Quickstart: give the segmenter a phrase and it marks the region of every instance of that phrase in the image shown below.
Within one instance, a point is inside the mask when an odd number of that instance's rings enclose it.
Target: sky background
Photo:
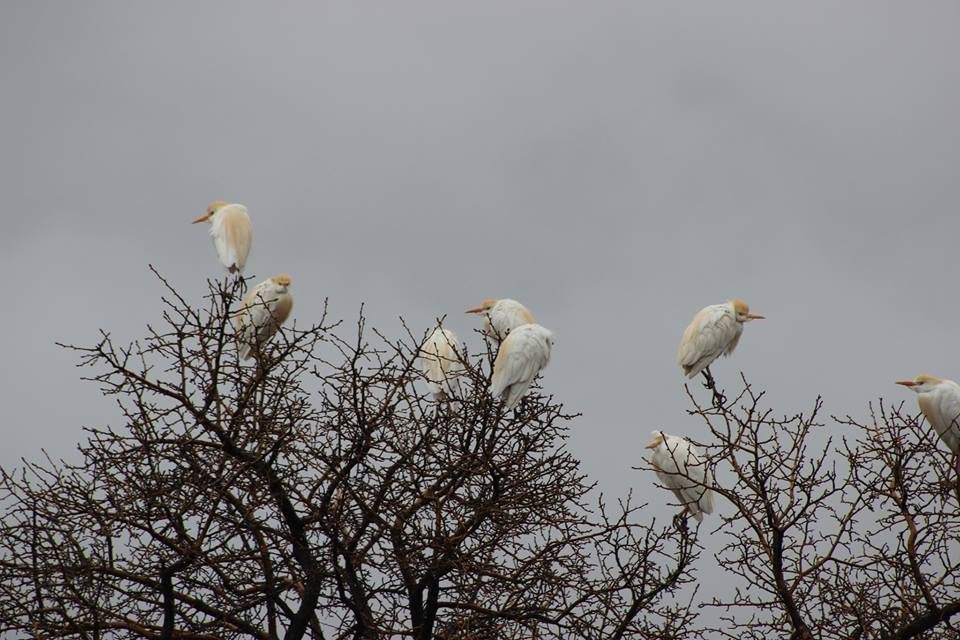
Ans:
[[[515,297],[558,338],[542,385],[582,416],[574,425],[568,445],[606,492],[635,488],[657,514],[670,513],[670,497],[635,467],[653,428],[703,439],[706,427],[690,416],[675,353],[681,333],[697,309],[738,295],[769,320],[749,324],[736,354],[712,367],[719,381],[732,387],[742,369],[782,414],[808,408],[823,393],[826,413],[865,416],[869,400],[915,400],[892,381],[925,372],[958,379],[956,256],[960,239],[956,202],[960,181],[960,5],[954,2],[589,2],[220,3],[30,2],[0,6],[0,265],[8,282],[0,334],[0,466],[40,454],[71,455],[85,425],[118,423],[114,405],[80,380],[75,357],[53,341],[93,344],[104,327],[120,342],[137,338],[159,317],[161,288],[146,266],[152,262],[188,297],[199,301],[207,277],[221,275],[206,227],[189,225],[216,198],[248,205],[256,233],[246,272],[262,278],[289,271],[298,323],[317,319],[327,296],[334,316],[353,320],[363,302],[371,324],[396,336],[400,317],[424,329],[438,316],[476,347],[476,317],[461,314],[487,297]]]

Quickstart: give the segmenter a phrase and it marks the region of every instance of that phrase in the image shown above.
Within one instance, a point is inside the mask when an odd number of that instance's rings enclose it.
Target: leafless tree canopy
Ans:
[[[960,610],[960,493],[952,459],[930,429],[902,406],[875,405],[866,419],[823,418],[820,399],[803,415],[779,416],[763,405],[763,396],[742,378],[730,392],[690,388],[691,416],[663,429],[688,434],[708,453],[718,483],[716,512],[695,529],[693,520],[655,521],[633,500],[611,501],[598,494],[565,445],[565,433],[579,421],[555,399],[534,391],[509,413],[488,394],[492,350],[464,357],[463,398],[433,401],[416,363],[427,329],[392,339],[364,326],[329,321],[283,328],[251,364],[237,360],[229,314],[238,304],[240,282],[212,283],[206,301],[196,306],[166,284],[164,317],[134,344],[117,344],[107,333],[92,347],[75,347],[89,378],[118,403],[115,425],[90,429],[77,465],[48,459],[3,471],[0,486],[0,630],[4,637],[63,638],[458,638],[756,638],[957,638],[949,619]],[[719,575],[724,586],[698,587],[697,580]],[[651,473],[637,476],[662,500]]]
[[[344,327],[323,318],[314,326],[283,329],[253,365],[238,362],[228,315],[240,294],[236,283],[212,286],[204,308],[196,308],[168,287],[164,320],[134,345],[117,345],[107,333],[94,347],[76,349],[101,392],[115,398],[122,419],[116,427],[91,429],[78,466],[49,460],[4,473],[0,619],[4,633],[42,638],[443,638],[660,637],[688,629],[693,616],[670,596],[689,581],[696,546],[686,527],[642,522],[638,505],[598,503],[563,438],[574,417],[550,398],[531,394],[517,410],[505,414],[489,395],[489,354],[467,360],[468,394],[455,406],[430,400],[415,363],[422,336],[392,341],[363,326]]]
[[[822,403],[818,397],[808,413],[778,417],[743,378],[741,394],[729,401],[717,392],[709,405],[700,404],[691,393],[692,413],[705,420],[710,439],[707,449],[718,466],[726,469],[715,489],[732,508],[722,509],[718,534],[724,536],[716,561],[737,586],[708,604],[720,613],[721,624],[708,625],[702,633],[710,638],[822,638],[852,639],[960,638],[948,619],[960,611],[960,516],[957,481],[950,457],[932,429],[918,421],[916,416],[880,402],[865,421],[833,417],[827,425],[821,421]]]

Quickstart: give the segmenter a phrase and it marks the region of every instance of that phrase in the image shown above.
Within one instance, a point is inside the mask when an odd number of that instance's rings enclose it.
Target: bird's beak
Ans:
[[[896,384],[901,385],[907,387],[912,387],[916,386],[916,382],[912,380],[903,380],[901,381],[896,381]]]
[[[748,313],[746,317],[747,317],[748,320],[765,319],[766,319],[765,316],[756,314]]]
[[[655,436],[644,448],[651,449],[655,449],[659,446],[663,439]]]
[[[475,308],[469,309],[464,312],[466,313],[481,313],[484,311],[483,307],[477,307]]]
[[[210,215],[211,214],[207,213],[193,221],[192,222],[191,224],[195,224],[203,222],[209,219]]]

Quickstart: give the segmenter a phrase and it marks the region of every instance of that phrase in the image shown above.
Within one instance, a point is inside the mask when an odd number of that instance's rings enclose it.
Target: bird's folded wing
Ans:
[[[683,366],[693,366],[706,355],[721,353],[736,336],[736,321],[722,311],[708,307],[700,312],[691,323],[684,335],[678,355],[678,363]]]
[[[511,333],[501,350],[508,349],[502,354],[498,354],[496,366],[491,388],[495,394],[500,392],[508,386],[517,382],[532,380],[546,363],[546,354],[541,341],[532,336],[528,336],[524,334]]]
[[[942,417],[942,423],[933,425],[942,439],[954,453],[960,453],[960,394],[956,393],[945,393],[940,402],[940,414]]]

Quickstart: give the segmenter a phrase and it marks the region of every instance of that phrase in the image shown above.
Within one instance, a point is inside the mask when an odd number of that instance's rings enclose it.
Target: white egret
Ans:
[[[278,274],[256,285],[245,297],[239,310],[233,318],[239,354],[242,359],[248,359],[256,355],[265,343],[270,340],[290,314],[294,301],[288,290],[292,280],[288,274]]]
[[[457,335],[451,330],[439,327],[434,330],[421,347],[419,356],[421,367],[428,381],[428,387],[436,400],[454,399],[462,397],[460,390],[460,376],[464,369],[463,360],[464,348]]]
[[[683,512],[689,512],[698,522],[702,521],[704,513],[709,514],[713,512],[713,478],[703,453],[686,438],[667,434],[661,431],[653,431],[653,438],[645,447],[652,450],[649,461],[661,483],[673,492],[683,507]]]
[[[918,375],[915,379],[899,381],[895,383],[909,388],[918,394],[918,404],[923,414],[939,436],[955,455],[960,455],[960,385],[953,381],[929,375]]]
[[[215,201],[208,206],[206,214],[194,220],[193,225],[208,220],[211,224],[210,234],[221,262],[231,273],[242,272],[246,262],[252,243],[252,225],[246,207],[240,204],[231,204],[221,201]]]
[[[535,323],[535,319],[529,310],[522,304],[512,299],[506,298],[504,299],[485,299],[480,306],[467,310],[465,313],[484,314],[484,325],[481,331],[486,335],[501,342],[513,329],[522,325]]]
[[[698,312],[684,332],[678,350],[677,361],[688,378],[692,378],[708,367],[718,356],[731,354],[737,345],[743,330],[743,324],[751,320],[764,319],[764,316],[751,313],[747,304],[743,300],[735,299],[725,303],[707,306]]]
[[[506,410],[512,409],[525,394],[536,377],[548,364],[554,340],[553,333],[538,324],[524,324],[513,329],[502,342],[495,360],[490,391],[495,397],[503,396]]]

